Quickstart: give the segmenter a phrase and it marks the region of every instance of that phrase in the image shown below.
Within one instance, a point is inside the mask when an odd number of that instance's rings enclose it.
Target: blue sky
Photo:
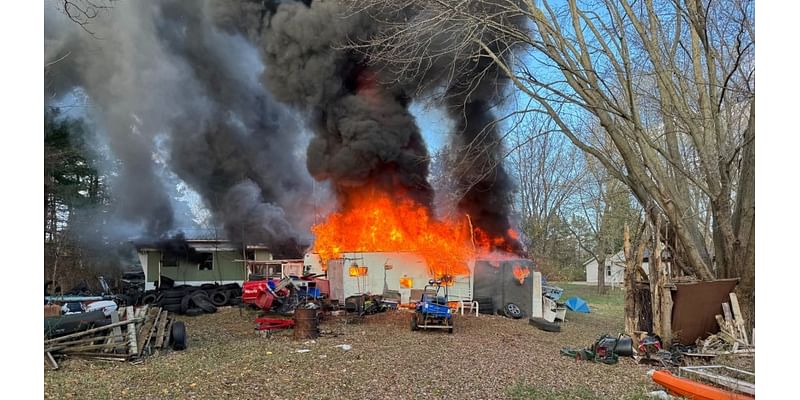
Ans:
[[[437,152],[446,142],[446,138],[453,128],[453,124],[449,117],[438,107],[433,107],[416,101],[411,104],[410,111],[415,118],[427,145],[430,154]]]

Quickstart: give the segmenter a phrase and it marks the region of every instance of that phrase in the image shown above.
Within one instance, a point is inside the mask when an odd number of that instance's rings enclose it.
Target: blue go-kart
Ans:
[[[444,287],[444,296],[438,296],[443,284],[440,280],[430,280],[428,285],[425,286],[421,299],[416,305],[415,311],[411,321],[411,327],[412,331],[432,329],[447,329],[448,333],[453,334],[453,315],[448,305],[447,292],[447,286]],[[435,291],[429,291],[429,288],[435,288]]]

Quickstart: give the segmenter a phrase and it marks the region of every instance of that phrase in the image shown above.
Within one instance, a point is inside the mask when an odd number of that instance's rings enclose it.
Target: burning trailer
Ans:
[[[542,285],[535,288],[534,279],[542,280],[532,260],[519,258],[510,258],[499,260],[480,259],[468,262],[465,274],[453,276],[435,276],[432,271],[437,270],[429,266],[424,257],[413,252],[343,252],[340,258],[329,260],[325,269],[330,287],[330,299],[344,304],[351,298],[366,295],[380,295],[385,301],[395,299],[400,304],[405,305],[418,302],[430,279],[442,280],[447,289],[449,301],[471,305],[476,301],[481,312],[492,314],[499,312],[513,318],[522,318],[526,316],[543,316],[543,310],[557,312],[559,318],[563,320],[563,312],[551,299],[542,296]],[[313,264],[320,261],[318,254],[306,254],[306,268],[320,268]]]

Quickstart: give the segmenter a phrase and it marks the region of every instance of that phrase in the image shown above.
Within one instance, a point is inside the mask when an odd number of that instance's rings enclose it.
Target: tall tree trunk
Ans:
[[[632,337],[635,330],[637,330],[637,323],[638,317],[635,306],[636,292],[635,276],[636,272],[634,255],[631,250],[629,226],[625,224],[624,229],[623,246],[623,250],[625,258],[625,273],[624,278],[625,300],[624,313],[625,311],[625,333]]]
[[[598,294],[606,294],[605,276],[606,278],[606,263],[607,255],[603,251],[597,260],[598,264],[598,273],[597,290]]]
[[[747,128],[744,135],[744,142],[736,202],[733,214],[733,227],[736,237],[736,242],[733,270],[740,279],[740,283],[737,289],[737,293],[743,313],[746,319],[748,332],[754,328],[755,314],[755,181],[754,171],[755,167],[755,100],[753,99],[750,105],[750,112]]]
[[[653,332],[663,338],[664,337],[663,324],[663,320],[661,304],[661,293],[663,289],[661,280],[662,278],[660,258],[660,237],[661,219],[657,218],[655,224],[655,229],[653,229],[652,246],[650,257],[650,266],[649,277],[651,300],[651,304],[653,327]]]

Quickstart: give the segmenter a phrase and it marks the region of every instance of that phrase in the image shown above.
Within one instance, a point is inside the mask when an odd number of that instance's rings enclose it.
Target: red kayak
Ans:
[[[658,371],[652,371],[648,372],[653,381],[664,387],[671,395],[680,396],[690,399],[699,400],[751,400],[755,397],[732,392],[691,380],[675,376],[670,372],[666,370],[660,370]]]

